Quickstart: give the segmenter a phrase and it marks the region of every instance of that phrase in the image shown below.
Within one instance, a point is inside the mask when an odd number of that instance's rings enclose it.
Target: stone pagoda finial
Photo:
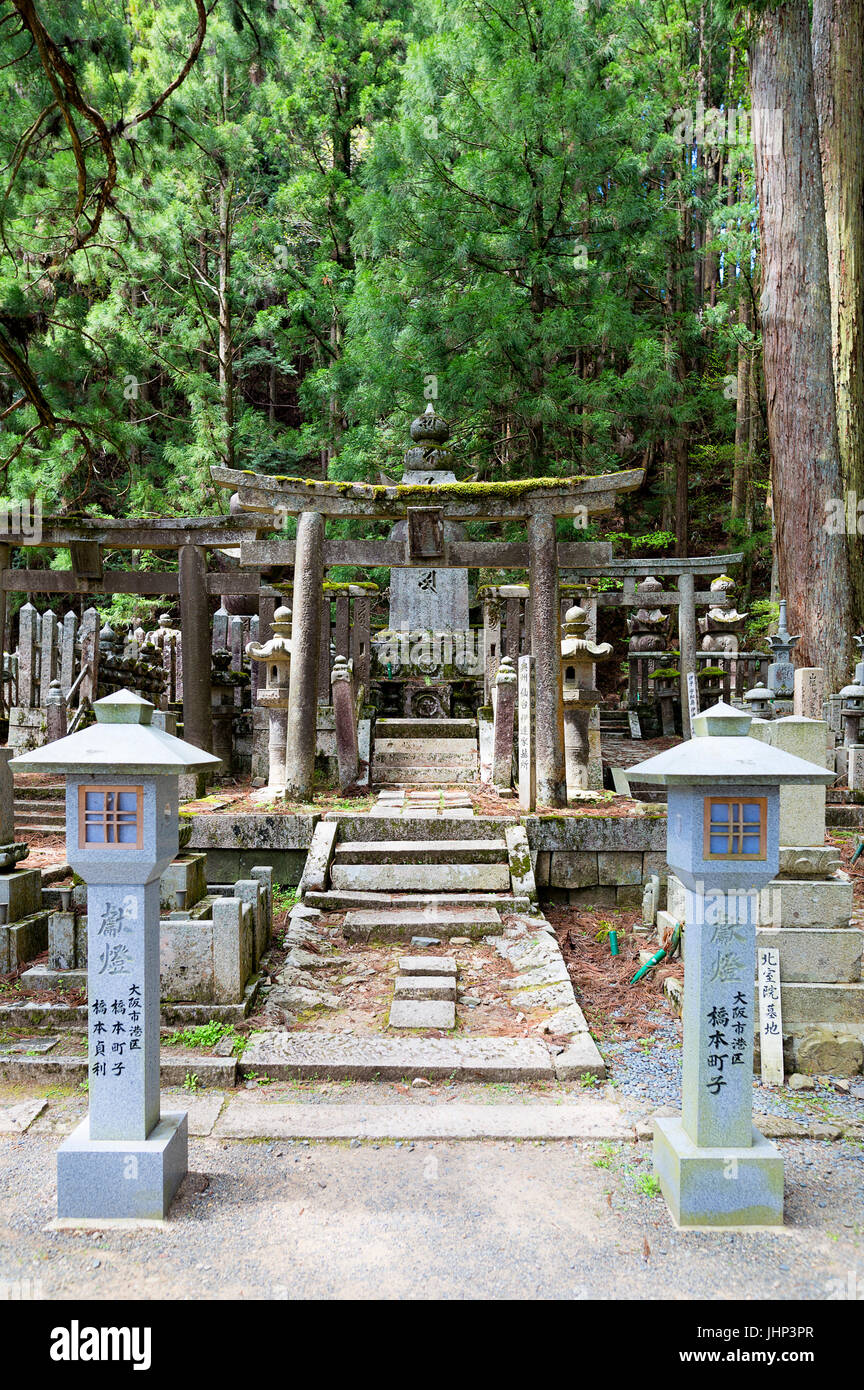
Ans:
[[[421,415],[414,419],[410,427],[411,438],[418,444],[440,445],[446,443],[451,433],[449,423],[442,417],[436,414],[432,403],[430,400],[425,412]]]

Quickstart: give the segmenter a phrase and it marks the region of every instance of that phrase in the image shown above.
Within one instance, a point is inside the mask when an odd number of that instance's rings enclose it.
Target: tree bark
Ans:
[[[791,624],[802,635],[798,658],[803,666],[825,666],[829,689],[838,689],[848,675],[851,629],[851,595],[847,538],[827,525],[832,501],[843,496],[833,379],[828,261],[807,0],[789,0],[760,14],[750,57],[756,178],[759,203],[763,285],[761,304],[768,430],[772,459],[772,487],[780,587],[789,604]]]
[[[850,495],[849,517],[857,517],[857,503],[864,500],[864,364],[862,360],[862,297],[864,293],[864,4],[859,0],[814,0],[811,32],[816,108],[818,117],[827,238],[832,324],[832,344],[840,459],[845,490]],[[848,528],[854,619],[859,626],[864,618],[864,537]]]

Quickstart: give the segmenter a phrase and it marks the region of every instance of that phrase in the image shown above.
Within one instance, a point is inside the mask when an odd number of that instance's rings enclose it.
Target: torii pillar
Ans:
[[[309,802],[313,798],[317,724],[318,667],[323,598],[324,564],[324,519],[320,512],[303,511],[298,518],[292,598],[293,616],[285,778],[286,796]]]
[[[536,681],[536,766],[538,803],[556,807],[567,807],[563,693],[559,639],[560,608],[555,517],[533,514],[528,521],[529,572],[531,616],[531,650],[535,659]]]

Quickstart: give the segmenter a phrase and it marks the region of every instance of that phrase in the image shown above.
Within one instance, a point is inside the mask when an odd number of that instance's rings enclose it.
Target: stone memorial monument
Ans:
[[[58,1153],[58,1217],[72,1222],[119,1218],[162,1219],[187,1169],[187,1128],[185,1111],[160,1115],[159,1066],[159,990],[160,876],[178,852],[178,777],[220,764],[212,755],[151,725],[152,703],[123,690],[93,703],[96,724],[11,761],[12,768],[66,774],[67,858],[88,888],[89,1115],[63,1143]]]
[[[825,768],[748,737],[751,715],[720,702],[694,720],[694,738],[637,765],[631,773],[638,780],[668,787],[667,861],[684,888],[684,938],[686,942],[682,1116],[655,1120],[654,1165],[675,1223],[684,1227],[729,1227],[783,1224],[783,1162],[778,1150],[752,1124],[755,959],[759,893],[777,874],[779,863],[781,786],[830,781],[833,776]]]

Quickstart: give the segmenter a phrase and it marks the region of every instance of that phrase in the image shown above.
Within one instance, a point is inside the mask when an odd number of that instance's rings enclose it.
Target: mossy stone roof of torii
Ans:
[[[308,480],[214,467],[210,470],[214,483],[237,494],[240,511],[296,515],[304,511],[316,511],[326,516],[399,520],[405,517],[409,506],[440,506],[446,519],[455,521],[521,519],[536,515],[566,517],[584,511],[590,516],[613,510],[617,494],[637,489],[644,480],[644,469],[634,469],[588,477],[527,479],[507,482],[469,482],[379,485],[356,482]]]

